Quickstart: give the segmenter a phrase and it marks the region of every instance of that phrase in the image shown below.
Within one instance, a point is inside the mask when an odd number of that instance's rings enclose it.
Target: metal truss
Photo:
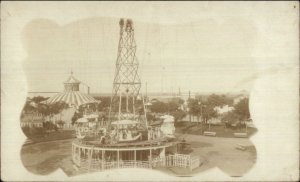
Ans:
[[[120,28],[120,35],[118,49],[113,86],[109,116],[109,123],[116,120],[123,120],[128,119],[141,120],[143,117],[147,124],[144,107],[143,98],[138,97],[141,86],[141,82],[140,78],[138,74],[139,64],[136,55],[136,43],[134,37],[134,33],[133,22],[129,19],[125,20],[121,18],[119,22]]]

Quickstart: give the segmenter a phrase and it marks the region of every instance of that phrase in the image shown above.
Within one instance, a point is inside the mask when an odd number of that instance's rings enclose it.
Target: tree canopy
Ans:
[[[188,100],[189,113],[193,115],[202,115],[205,121],[209,120],[210,118],[217,117],[217,112],[215,109],[215,107],[221,107],[227,105],[232,105],[233,103],[233,99],[228,97],[225,95],[220,95],[212,94],[208,96],[199,96],[194,99],[194,98]]]
[[[241,122],[246,120],[250,118],[249,105],[249,99],[247,98],[243,98],[243,99],[238,102],[238,103],[234,105],[234,110],[229,112],[222,117],[222,121],[225,121],[229,123]]]

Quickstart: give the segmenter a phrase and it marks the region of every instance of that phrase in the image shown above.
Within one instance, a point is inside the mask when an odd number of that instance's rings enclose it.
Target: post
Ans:
[[[117,163],[119,169],[119,150],[117,150]]]
[[[190,167],[189,165],[190,171],[192,171],[192,160],[193,159],[189,158],[189,163]]]
[[[79,162],[78,160],[79,167],[81,164],[80,165],[81,162],[81,148],[79,148]]]
[[[103,171],[104,169],[104,161],[105,163],[104,155],[104,151],[102,150],[101,156],[102,154],[101,158],[102,156],[102,166],[101,167]]]
[[[72,161],[74,161],[74,147],[72,143]]]
[[[150,147],[150,156],[149,161],[149,165],[152,169],[152,149]]]
[[[160,158],[162,158],[164,167],[166,164],[165,150],[165,149],[164,147],[160,153]]]
[[[146,112],[146,109],[144,101],[144,97],[142,96],[141,95],[142,99],[143,105],[145,120],[146,120],[146,127],[148,130],[148,124]]]
[[[134,167],[136,167],[136,150],[134,150]]]
[[[189,122],[191,122],[191,118],[190,107],[189,108]],[[189,92],[189,98],[188,99],[190,103],[190,90]]]
[[[200,108],[201,112],[200,110],[201,114],[201,134],[203,134],[203,118],[202,109],[202,105],[200,105]]]
[[[147,99],[147,81],[146,83],[146,93],[145,94]]]
[[[89,172],[91,167],[92,162],[93,148],[89,150],[88,153],[89,166],[88,168]]]
[[[129,105],[128,100],[128,94],[129,90],[127,88],[126,91],[126,111],[128,114],[129,110],[128,105],[129,107],[128,103]]]

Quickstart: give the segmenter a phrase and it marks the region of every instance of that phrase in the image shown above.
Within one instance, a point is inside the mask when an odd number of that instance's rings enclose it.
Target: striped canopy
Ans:
[[[85,104],[93,103],[97,103],[98,101],[91,96],[80,92],[81,91],[67,91],[60,93],[54,96],[43,102],[41,103],[48,104],[52,104],[57,102],[61,102],[61,101],[66,103],[66,104],[78,106]]]

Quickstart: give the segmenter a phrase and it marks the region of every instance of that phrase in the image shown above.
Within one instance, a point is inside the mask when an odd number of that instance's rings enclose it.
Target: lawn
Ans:
[[[218,133],[216,135],[217,137],[234,138],[234,133],[242,133],[246,132],[246,129],[244,128],[241,129],[227,128],[226,129],[224,125],[211,125],[209,130],[209,126],[208,125],[204,125],[203,130],[201,130],[201,124],[194,123],[188,122],[177,122],[179,123],[175,123],[176,133],[185,134],[202,135],[201,131],[210,131]],[[257,129],[248,127],[247,130],[248,138],[257,132]]]
[[[75,138],[75,131],[73,130],[59,130],[57,131],[52,131],[48,133],[39,134],[35,135],[31,135],[28,137],[31,142],[29,143],[35,143],[51,141],[60,140]]]

